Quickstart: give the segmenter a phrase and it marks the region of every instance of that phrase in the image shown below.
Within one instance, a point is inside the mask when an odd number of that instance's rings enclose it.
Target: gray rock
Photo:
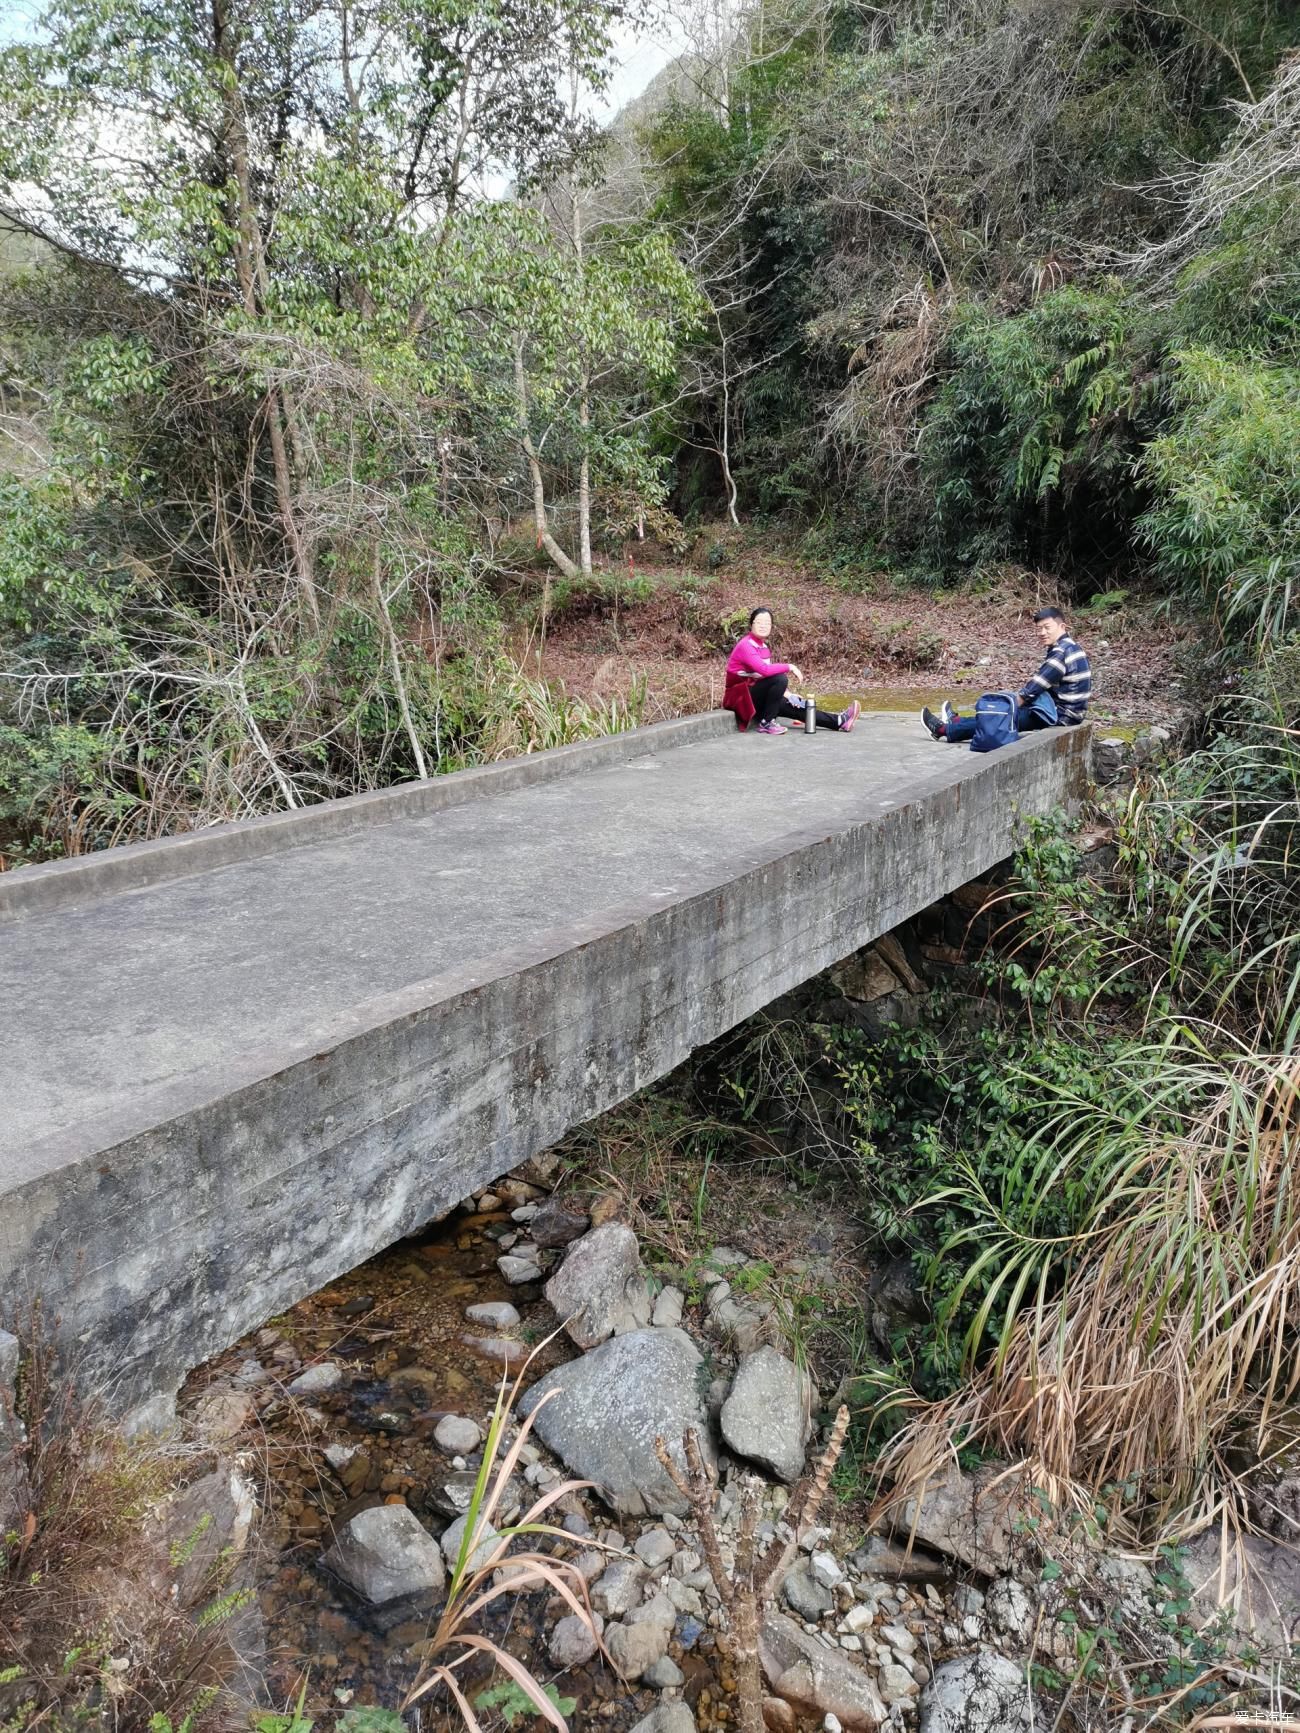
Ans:
[[[1091,764],[1093,779],[1100,785],[1107,785],[1117,781],[1133,755],[1127,741],[1119,736],[1098,737],[1094,732],[1091,748]]]
[[[321,1362],[306,1369],[289,1383],[287,1387],[289,1393],[297,1397],[318,1395],[337,1389],[342,1382],[343,1375],[340,1366],[331,1362]]]
[[[1251,1535],[1234,1537],[1224,1544],[1218,1527],[1211,1527],[1189,1541],[1182,1550],[1183,1565],[1192,1591],[1193,1611],[1198,1621],[1209,1622],[1226,1607],[1237,1629],[1267,1646],[1287,1646],[1300,1628],[1300,1557],[1293,1546]]]
[[[434,1439],[439,1448],[449,1454],[464,1455],[476,1449],[481,1441],[482,1435],[479,1426],[470,1419],[448,1414],[440,1420],[434,1430]]]
[[[936,1550],[955,1557],[988,1576],[1006,1572],[1012,1562],[1012,1542],[1023,1499],[1023,1479],[1017,1474],[1010,1475],[998,1464],[985,1465],[967,1476],[954,1464],[930,1481],[920,1500],[905,1501],[895,1530],[904,1537],[910,1534]]]
[[[993,1651],[982,1651],[943,1663],[920,1695],[920,1733],[1018,1733],[1033,1726],[1031,1698],[1023,1666]]]
[[[530,1350],[527,1345],[514,1338],[478,1336],[466,1333],[459,1338],[470,1350],[484,1359],[513,1370],[524,1363]]]
[[[1116,1554],[1104,1554],[1097,1558],[1096,1568],[1098,1576],[1115,1597],[1121,1616],[1131,1621],[1150,1618],[1154,1602],[1159,1598],[1154,1577],[1149,1567],[1141,1561]]]
[[[792,1362],[771,1347],[764,1347],[742,1358],[721,1413],[721,1431],[728,1446],[737,1454],[760,1463],[792,1483],[803,1471],[805,1448],[811,1429],[809,1413],[811,1392],[808,1380]]]
[[[330,1467],[334,1469],[336,1473],[340,1473],[357,1455],[359,1447],[338,1442],[334,1442],[325,1447],[323,1454]]]
[[[700,1390],[701,1355],[683,1330],[645,1329],[622,1335],[546,1375],[526,1393],[519,1406],[526,1418],[549,1389],[562,1393],[538,1409],[534,1432],[580,1478],[592,1480],[611,1508],[632,1515],[686,1514],[688,1506],[657,1460],[655,1438],[662,1437],[675,1461],[682,1462],[682,1438],[687,1428],[696,1428],[703,1457],[712,1464],[714,1451]]]
[[[660,1624],[669,1629],[674,1625],[678,1611],[665,1591],[660,1590],[651,1599],[627,1614],[625,1622],[630,1625],[653,1623]]]
[[[889,1580],[924,1584],[947,1582],[953,1570],[948,1561],[921,1549],[907,1547],[879,1536],[869,1536],[859,1549],[849,1556],[849,1564],[860,1574]]]
[[[208,1603],[212,1571],[222,1561],[241,1560],[258,1512],[256,1488],[239,1469],[220,1459],[216,1468],[165,1498],[145,1519],[146,1533],[169,1559],[170,1592],[174,1604],[182,1608]],[[244,1586],[242,1568],[230,1582],[231,1589]]]
[[[478,1542],[467,1561],[467,1569],[472,1572],[484,1568],[494,1552],[501,1537],[492,1523],[481,1522],[478,1529]],[[454,1572],[463,1540],[470,1518],[468,1513],[454,1520],[441,1538],[442,1553],[449,1570]]]
[[[505,1281],[513,1286],[539,1281],[541,1273],[539,1266],[530,1259],[506,1254],[496,1260],[498,1269]]]
[[[879,1668],[878,1677],[880,1691],[885,1700],[891,1707],[896,1704],[908,1704],[916,1697],[919,1687],[906,1666],[896,1661],[887,1661]]]
[[[255,1402],[249,1391],[225,1388],[208,1391],[196,1405],[193,1418],[195,1431],[200,1438],[220,1442],[230,1440],[248,1425],[255,1413]]]
[[[459,1517],[468,1511],[477,1481],[477,1473],[470,1470],[448,1472],[430,1483],[427,1494],[430,1504],[442,1514],[451,1518]],[[499,1523],[506,1524],[512,1522],[522,1509],[525,1490],[517,1476],[510,1475],[492,1514]]]
[[[0,1329],[0,1535],[16,1521],[26,1496],[26,1465],[20,1453],[26,1443],[26,1429],[17,1415],[17,1368],[22,1355],[18,1340],[5,1329]]]
[[[466,1309],[465,1316],[468,1321],[481,1324],[492,1330],[508,1329],[517,1326],[521,1321],[519,1311],[509,1302],[486,1302],[472,1305]]]
[[[645,1327],[650,1321],[649,1297],[635,1234],[622,1223],[606,1222],[572,1244],[562,1265],[546,1284],[545,1295],[573,1341],[583,1349],[593,1348],[612,1334]]]
[[[795,1613],[804,1621],[815,1622],[835,1607],[835,1594],[814,1580],[807,1562],[800,1561],[789,1570],[782,1585],[783,1597]]]
[[[1017,1642],[1026,1642],[1032,1633],[1035,1619],[1035,1609],[1033,1599],[1026,1587],[1015,1578],[1009,1576],[997,1579],[991,1584],[986,1597],[986,1612],[996,1629]]]
[[[654,1327],[667,1328],[675,1327],[681,1323],[684,1309],[684,1294],[675,1287],[669,1286],[662,1289],[655,1299],[652,1313],[651,1322]]]
[[[845,1729],[873,1733],[886,1718],[887,1709],[872,1678],[859,1662],[841,1650],[827,1647],[818,1637],[808,1634],[784,1615],[772,1614],[765,1619],[760,1632],[759,1651],[763,1672],[775,1694],[804,1714],[820,1718],[833,1713]]]
[[[635,1541],[633,1549],[637,1555],[648,1568],[652,1571],[672,1558],[676,1550],[675,1542],[664,1528],[655,1528],[646,1531]]]
[[[648,1667],[642,1675],[642,1684],[658,1689],[668,1689],[681,1686],[684,1682],[685,1675],[672,1659],[665,1655]]]
[[[334,1544],[321,1560],[324,1567],[372,1605],[383,1606],[400,1599],[440,1593],[445,1579],[443,1552],[406,1505],[381,1505],[360,1512],[338,1531]]]
[[[693,1713],[686,1704],[678,1702],[659,1705],[631,1729],[631,1733],[696,1733],[696,1723]]]
[[[683,1581],[671,1577],[665,1584],[664,1592],[678,1613],[686,1613],[699,1617],[703,1612],[703,1601],[700,1592]]]
[[[731,1267],[741,1267],[750,1261],[747,1254],[735,1248],[725,1245],[719,1245],[714,1247],[707,1260],[716,1270]]]
[[[809,1566],[813,1579],[825,1589],[834,1590],[840,1582],[844,1581],[844,1571],[831,1553],[819,1551],[811,1555]]]
[[[657,1661],[666,1655],[670,1636],[670,1627],[654,1622],[644,1622],[636,1624],[610,1623],[605,1632],[605,1647],[618,1671],[626,1680],[638,1680]]]
[[[599,1648],[598,1636],[604,1632],[604,1621],[599,1613],[593,1613],[595,1629],[584,1619],[574,1615],[567,1615],[556,1624],[548,1643],[548,1657],[557,1668],[566,1669],[582,1666],[594,1658]]]
[[[596,1582],[592,1591],[592,1603],[602,1613],[610,1617],[622,1617],[639,1605],[642,1599],[642,1587],[646,1574],[644,1565],[634,1560],[617,1559],[609,1563]]]

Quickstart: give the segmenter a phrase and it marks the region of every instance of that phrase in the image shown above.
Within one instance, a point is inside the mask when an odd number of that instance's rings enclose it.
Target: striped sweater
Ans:
[[[1055,699],[1059,720],[1062,724],[1073,725],[1083,722],[1091,696],[1091,672],[1087,654],[1069,635],[1063,635],[1048,652],[1038,672],[1027,682],[1020,695],[1026,702],[1048,691]]]

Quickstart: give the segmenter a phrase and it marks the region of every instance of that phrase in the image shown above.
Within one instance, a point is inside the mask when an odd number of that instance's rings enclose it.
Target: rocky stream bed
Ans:
[[[497,1520],[503,1526],[564,1479],[591,1480],[592,1488],[565,1493],[549,1515],[566,1537],[546,1544],[586,1580],[604,1646],[547,1590],[499,1596],[482,1629],[572,1704],[571,1727],[677,1733],[736,1725],[735,1666],[721,1598],[689,1507],[654,1452],[657,1436],[675,1446],[692,1426],[717,1477],[716,1520],[725,1568],[733,1566],[743,1480],[761,1476],[759,1546],[790,1551],[760,1632],[770,1729],[917,1727],[928,1733],[996,1733],[1032,1724],[1025,1658],[1031,1637],[1053,1653],[1042,1588],[1020,1580],[1010,1504],[956,1471],[905,1516],[912,1536],[872,1533],[828,1497],[814,1526],[792,1535],[783,1516],[827,1420],[811,1382],[792,1360],[771,1307],[753,1296],[744,1248],[716,1245],[691,1295],[649,1279],[634,1232],[614,1215],[615,1199],[577,1206],[551,1196],[534,1168],[465,1203],[449,1220],[390,1250],[255,1332],[193,1378],[182,1403],[193,1431],[236,1455],[260,1486],[263,1509],[256,1560],[265,1695],[276,1704],[293,1700],[305,1682],[307,1708],[324,1719],[352,1704],[396,1707],[416,1676],[463,1529],[462,1519],[503,1375],[531,1357],[520,1412],[538,1411]],[[1130,1566],[1115,1588],[1144,1604],[1153,1586],[1143,1566]],[[425,1726],[458,1724],[436,1697],[426,1700]],[[469,1687],[481,1694],[492,1673],[486,1662]]]

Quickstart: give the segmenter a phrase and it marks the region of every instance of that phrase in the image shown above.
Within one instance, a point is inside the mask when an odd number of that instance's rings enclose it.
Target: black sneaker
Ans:
[[[929,733],[936,739],[943,738],[945,724],[927,706],[922,709],[921,718]]]
[[[945,699],[940,707],[939,720],[945,727],[956,718],[956,714],[949,700]]]

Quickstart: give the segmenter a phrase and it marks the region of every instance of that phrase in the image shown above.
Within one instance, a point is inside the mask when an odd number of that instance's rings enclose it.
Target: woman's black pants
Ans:
[[[804,721],[807,701],[803,697],[787,695],[788,675],[775,673],[755,680],[749,685],[758,723],[770,722],[781,716],[800,722]],[[817,726],[831,729],[839,729],[839,713],[819,710],[816,716]]]

